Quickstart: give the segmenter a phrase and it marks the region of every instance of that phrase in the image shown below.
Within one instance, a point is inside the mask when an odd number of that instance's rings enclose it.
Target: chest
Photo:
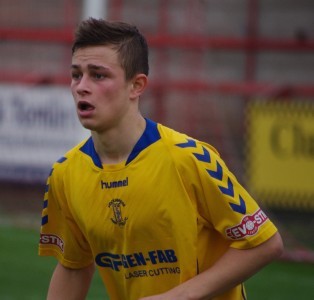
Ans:
[[[76,221],[92,245],[98,248],[112,248],[121,245],[121,241],[131,241],[134,247],[140,246],[142,248],[145,243],[159,243],[173,240],[173,236],[180,232],[186,234],[194,230],[196,218],[193,207],[193,202],[188,195],[176,170],[173,165],[157,164],[143,168],[136,166],[113,172],[100,172],[91,176],[80,178],[81,183],[72,190],[69,196],[70,206]]]

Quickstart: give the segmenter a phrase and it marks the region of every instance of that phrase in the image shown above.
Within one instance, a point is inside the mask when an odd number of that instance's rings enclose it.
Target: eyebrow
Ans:
[[[99,65],[89,64],[88,63],[87,68],[90,70],[109,70],[109,68]],[[71,69],[81,69],[80,65],[72,64],[71,67]]]

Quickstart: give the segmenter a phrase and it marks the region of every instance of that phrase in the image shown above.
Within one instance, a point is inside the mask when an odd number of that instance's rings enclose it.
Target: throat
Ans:
[[[103,164],[119,164],[127,161],[135,146],[145,130],[146,126],[146,122],[144,117],[137,122],[129,122],[127,126],[121,126],[113,128],[110,130],[102,133],[92,132],[92,136],[94,143],[95,149],[100,159]]]
[[[95,145],[95,149],[99,157],[102,164],[107,165],[112,165],[121,164],[126,162],[132,150],[133,146],[122,143],[97,143],[96,141]]]
[[[108,156],[100,157],[100,159],[103,165],[114,165],[125,166],[126,162],[128,158],[128,155],[124,157],[113,157],[115,156],[110,157]]]

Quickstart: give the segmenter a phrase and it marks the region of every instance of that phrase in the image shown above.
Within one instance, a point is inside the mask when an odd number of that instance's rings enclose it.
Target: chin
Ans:
[[[100,133],[105,131],[104,127],[102,127],[98,125],[98,127],[96,124],[92,124],[87,122],[81,122],[82,126],[86,129],[93,132]]]
[[[95,122],[95,120],[89,119],[81,119],[81,118],[79,119],[81,124],[84,128],[89,130],[92,131],[100,133],[110,129],[114,127],[114,123],[112,122],[106,121],[108,122]]]
[[[81,125],[86,129],[93,131],[95,131],[97,127],[98,126],[94,126],[96,125],[89,123],[91,122],[87,122],[83,120],[80,120]]]

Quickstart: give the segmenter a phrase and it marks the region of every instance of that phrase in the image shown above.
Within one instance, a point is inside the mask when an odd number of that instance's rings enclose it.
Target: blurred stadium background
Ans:
[[[74,30],[79,21],[87,16],[102,17],[112,20],[121,20],[133,23],[147,36],[150,49],[150,84],[141,104],[145,116],[212,144],[217,148],[230,168],[274,220],[284,236],[286,251],[281,260],[303,263],[313,266],[314,260],[314,0],[306,0],[96,0],[0,0],[0,226],[2,230],[12,227],[38,228],[45,181],[52,163],[68,149],[87,135],[77,122],[68,86],[70,81],[69,70],[71,55],[70,48]]]

